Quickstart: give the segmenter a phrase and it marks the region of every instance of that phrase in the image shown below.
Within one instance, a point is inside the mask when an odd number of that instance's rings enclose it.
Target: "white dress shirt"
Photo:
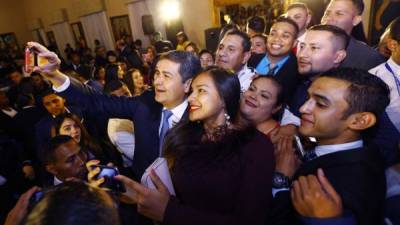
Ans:
[[[387,63],[390,67],[394,73],[396,77],[400,80],[400,65],[394,62],[392,58],[390,58],[387,62],[383,63],[376,67],[368,71],[371,73],[377,76],[383,80],[389,87],[390,91],[390,104],[387,106],[386,111],[390,119],[400,133],[400,98],[395,79],[394,78],[392,73],[386,68],[385,64]]]
[[[185,99],[182,103],[170,110],[172,113],[171,117],[168,120],[169,127],[171,128],[176,124],[179,122],[188,106],[188,101]],[[159,128],[159,135],[161,131],[161,129],[163,119],[163,115],[161,111],[161,118]],[[163,110],[167,109],[164,106]]]

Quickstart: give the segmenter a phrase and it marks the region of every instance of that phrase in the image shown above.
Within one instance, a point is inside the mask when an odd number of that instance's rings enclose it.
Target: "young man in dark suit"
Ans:
[[[280,17],[276,21],[272,26],[269,33],[266,46],[267,50],[267,54],[253,54],[249,60],[248,65],[256,69],[257,73],[261,75],[268,75],[275,76],[281,83],[285,89],[287,100],[291,99],[299,80],[297,68],[297,60],[292,50],[297,44],[297,35],[299,30],[297,24],[292,20],[288,18]]]
[[[101,113],[110,118],[128,118],[132,120],[134,124],[136,142],[135,145],[135,154],[132,166],[135,179],[139,180],[147,167],[159,156],[162,155],[162,144],[167,130],[181,120],[186,120],[188,115],[188,110],[187,94],[189,93],[191,80],[201,69],[200,61],[195,55],[187,52],[177,51],[172,51],[162,55],[157,63],[154,78],[154,91],[149,91],[138,97],[120,97],[104,95],[70,78],[58,71],[60,61],[56,55],[37,43],[29,42],[28,44],[49,60],[49,64],[43,67],[37,67],[36,70],[48,78],[52,83],[56,90],[72,104],[82,107],[83,110],[89,113]]]
[[[325,11],[323,16],[321,19],[321,24],[325,24],[337,26],[346,31],[347,34],[350,35],[355,27],[361,23],[362,19],[362,14],[364,10],[364,4],[363,0],[331,0]],[[377,66],[385,61],[384,57],[377,51],[369,46],[367,44],[357,40],[353,37],[351,37],[347,49],[347,56],[341,64],[340,67],[349,67],[362,69],[367,70],[371,69]]]
[[[289,179],[297,180],[304,185],[307,181],[305,176],[316,175],[318,169],[322,169],[328,179],[341,198],[343,206],[336,214],[322,216],[315,212],[306,214],[300,210],[300,215],[313,218],[302,218],[305,224],[338,224],[342,220],[354,221],[358,224],[364,225],[371,224],[383,224],[383,207],[386,189],[383,161],[378,150],[375,146],[365,146],[361,134],[373,127],[389,102],[389,90],[386,84],[378,78],[362,70],[345,68],[326,71],[313,81],[308,91],[308,100],[300,107],[301,117],[301,125],[298,130],[303,136],[316,138],[317,144],[316,149],[307,151],[304,157],[304,163],[296,170],[295,156],[290,139],[282,139],[278,146],[277,165],[273,185],[274,205],[270,224],[278,224],[286,214],[285,223],[292,224],[304,224],[299,221],[287,219],[294,214],[290,211],[291,205],[289,187]],[[302,196],[298,193],[292,193],[292,196]]]

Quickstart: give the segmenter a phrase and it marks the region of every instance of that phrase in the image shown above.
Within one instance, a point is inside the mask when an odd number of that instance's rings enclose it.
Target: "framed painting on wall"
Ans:
[[[0,46],[2,48],[8,49],[15,52],[19,52],[20,51],[20,47],[19,47],[17,39],[15,33],[3,33],[5,34],[0,34],[1,43]]]
[[[371,8],[369,32],[369,36],[370,44],[373,46],[379,43],[379,39],[391,21],[400,15],[400,0],[371,0]]]
[[[48,31],[47,33],[46,31],[46,35],[49,42],[49,44],[51,47],[55,47],[57,50],[58,48],[55,37],[54,33],[52,31]]]
[[[125,15],[121,16],[111,17],[110,19],[113,32],[113,33],[115,40],[119,40],[124,37],[128,36],[132,36],[132,35],[129,18],[128,15]]]
[[[81,22],[77,22],[75,23],[71,23],[71,26],[75,41],[77,42],[75,43],[83,43],[86,47],[87,45],[85,37],[83,28]]]

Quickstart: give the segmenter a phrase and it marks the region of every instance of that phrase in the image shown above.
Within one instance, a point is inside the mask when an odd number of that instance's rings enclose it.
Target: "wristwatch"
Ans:
[[[286,188],[290,188],[290,181],[289,177],[288,177],[283,174],[279,172],[274,172],[273,177],[272,183],[272,187],[277,189]]]

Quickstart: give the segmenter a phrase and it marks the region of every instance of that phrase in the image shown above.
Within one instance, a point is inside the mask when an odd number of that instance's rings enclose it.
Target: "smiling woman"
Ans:
[[[233,73],[218,67],[212,67],[194,77],[192,84],[192,91],[188,99],[190,107],[189,122],[177,124],[167,135],[164,150],[171,171],[173,184],[176,191],[176,196],[172,196],[159,185],[158,190],[151,190],[137,183],[133,185],[125,180],[128,192],[133,191],[139,195],[138,209],[140,213],[164,224],[217,224],[221,225],[244,224],[260,225],[265,223],[265,217],[271,201],[271,185],[274,166],[273,147],[269,139],[255,129],[248,127],[242,127],[233,123],[239,110],[240,88],[239,80]]]

